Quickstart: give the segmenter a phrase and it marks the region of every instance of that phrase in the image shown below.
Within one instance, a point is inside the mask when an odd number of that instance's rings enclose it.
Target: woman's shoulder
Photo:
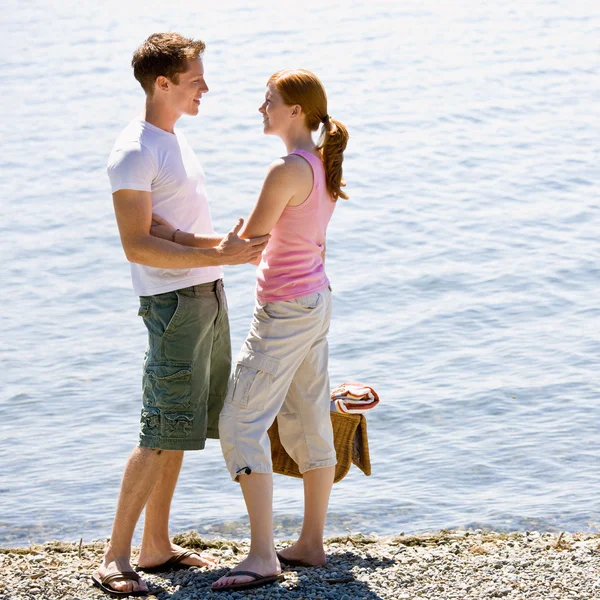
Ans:
[[[276,179],[282,178],[302,181],[308,177],[312,178],[312,167],[308,160],[297,154],[289,154],[273,161],[269,167],[268,173],[268,177]]]

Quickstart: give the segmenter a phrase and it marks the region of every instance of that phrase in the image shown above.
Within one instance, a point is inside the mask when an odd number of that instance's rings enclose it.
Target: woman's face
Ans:
[[[265,96],[265,100],[258,110],[263,116],[264,134],[277,134],[287,127],[290,121],[290,117],[294,107],[285,104],[280,94],[273,83],[268,84]]]

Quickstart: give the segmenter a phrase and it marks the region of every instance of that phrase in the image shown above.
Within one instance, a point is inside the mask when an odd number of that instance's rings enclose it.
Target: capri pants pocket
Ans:
[[[237,358],[235,369],[230,379],[228,390],[225,403],[244,409],[260,411],[268,405],[270,391],[279,367],[279,359],[257,352],[245,349],[241,351]]]

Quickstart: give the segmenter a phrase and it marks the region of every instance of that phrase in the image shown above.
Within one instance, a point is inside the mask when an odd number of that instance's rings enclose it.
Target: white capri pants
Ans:
[[[224,406],[220,414],[219,433],[223,454],[232,479],[236,481],[240,473],[272,473],[271,447],[267,431],[277,417],[281,443],[303,473],[310,470],[332,466],[337,463],[330,414],[330,389],[328,371],[328,347],[327,336],[331,317],[332,301],[330,288],[292,300],[256,304],[250,331],[236,362],[235,368],[230,378]]]

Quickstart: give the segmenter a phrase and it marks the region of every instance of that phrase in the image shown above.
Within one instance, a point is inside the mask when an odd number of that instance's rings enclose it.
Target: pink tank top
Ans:
[[[296,150],[291,153],[301,156],[311,165],[313,172],[313,188],[306,200],[300,205],[286,207],[271,233],[271,238],[263,253],[257,272],[257,298],[262,302],[285,301],[321,291],[329,285],[321,255],[324,248],[327,226],[333,213],[336,203],[327,190],[323,163],[319,158],[308,152],[301,150]]]

